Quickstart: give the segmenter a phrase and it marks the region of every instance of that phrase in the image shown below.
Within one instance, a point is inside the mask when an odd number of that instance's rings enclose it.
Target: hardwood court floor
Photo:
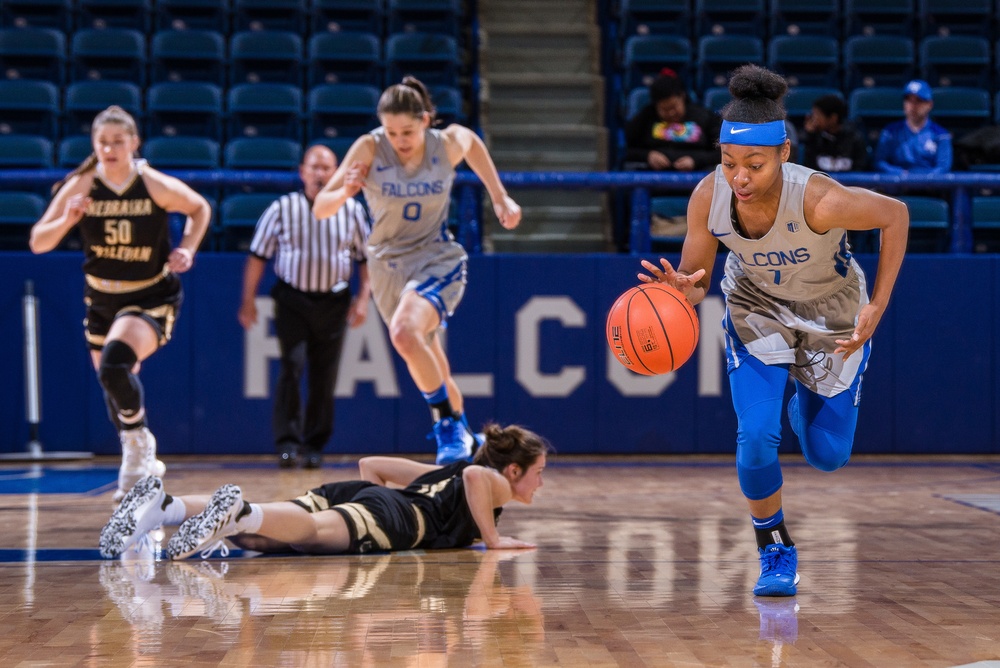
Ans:
[[[246,555],[172,562],[129,551],[121,561],[100,561],[96,538],[110,511],[111,485],[85,491],[0,493],[0,664],[6,668],[46,666],[782,666],[953,666],[1000,661],[1000,459],[858,459],[839,472],[823,475],[792,458],[784,463],[786,520],[800,551],[801,584],[795,598],[754,598],[750,592],[759,569],[745,507],[729,459],[650,459],[584,460],[554,457],[533,506],[508,505],[499,524],[503,533],[539,543],[537,550],[496,552],[468,550],[329,557],[253,557]],[[250,500],[286,499],[322,482],[354,477],[354,468],[332,462],[320,471],[280,471],[268,460],[168,460],[167,490],[175,494],[210,492],[223,482],[239,482]],[[39,473],[7,464],[0,468],[0,492],[19,491],[15,482]],[[92,465],[113,481],[115,461],[100,459]]]

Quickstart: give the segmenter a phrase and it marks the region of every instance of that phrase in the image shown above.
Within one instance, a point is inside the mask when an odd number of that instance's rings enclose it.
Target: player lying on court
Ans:
[[[499,535],[496,526],[502,506],[511,499],[530,505],[535,491],[542,486],[542,474],[550,447],[546,440],[521,426],[489,424],[484,431],[485,439],[471,463],[460,461],[442,467],[395,457],[364,457],[358,462],[362,480],[324,484],[293,500],[257,504],[244,501],[240,487],[227,483],[210,496],[196,495],[174,497],[166,493],[159,478],[152,476],[141,479],[127,494],[102,531],[99,550],[104,558],[113,558],[140,541],[157,526],[180,525],[165,549],[171,559],[181,559],[199,552],[204,559],[221,546],[223,557],[228,553],[224,538],[245,549],[263,552],[297,552],[315,554],[359,553],[416,549],[443,549],[467,547],[480,538],[489,549],[529,548],[535,545]]]

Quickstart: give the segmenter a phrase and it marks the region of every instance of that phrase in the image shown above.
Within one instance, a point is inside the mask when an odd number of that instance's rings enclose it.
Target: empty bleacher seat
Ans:
[[[769,27],[772,38],[779,35],[800,35],[839,36],[840,28],[840,0],[770,0],[769,17]]]
[[[182,30],[189,29],[212,30],[224,34],[229,34],[229,0],[157,0],[155,25],[158,30],[175,29]]]
[[[231,194],[224,198],[220,207],[220,250],[246,252],[252,240],[254,229],[260,217],[264,212],[276,199],[275,194],[262,193]]]
[[[913,41],[909,36],[891,35],[856,35],[846,40],[843,47],[844,79],[844,90],[851,90],[859,87],[888,86],[903,86],[916,76],[916,55]]]
[[[169,136],[202,136],[221,142],[223,135],[223,100],[221,88],[213,84],[197,82],[157,83],[146,90],[146,134],[151,137],[160,135]]]
[[[933,120],[948,130],[956,137],[989,124],[992,115],[990,94],[986,90],[966,87],[936,87],[932,89],[934,105],[931,115]]]
[[[663,242],[678,243],[682,242],[686,234],[687,227],[686,223],[687,207],[690,198],[685,196],[660,196],[651,198],[650,203],[651,225],[651,242]]]
[[[30,231],[30,227],[41,218],[47,207],[47,202],[43,197],[37,194],[15,191],[2,191],[0,195],[0,250],[27,250]]]
[[[695,14],[694,34],[699,36],[716,35],[747,35],[760,37],[765,34],[766,28],[764,17],[766,15],[765,0],[694,0]]]
[[[105,28],[109,27],[133,29],[143,33],[148,32],[152,23],[153,7],[153,0],[77,0],[77,28]]]
[[[912,37],[915,26],[915,0],[844,0],[845,36],[866,35],[898,35]]]
[[[161,169],[214,169],[220,167],[220,150],[219,143],[208,138],[188,136],[184,137],[156,137],[145,142],[141,149],[141,153],[154,168]]]
[[[996,252],[1000,246],[1000,196],[993,195],[989,196],[972,196],[971,209],[972,222],[971,222],[974,240],[974,247],[978,251]]]
[[[848,99],[849,115],[850,120],[854,121],[866,138],[869,144],[874,146],[883,128],[890,123],[903,118],[902,104],[903,96],[900,88],[894,87],[855,88],[850,94]]]
[[[918,9],[920,34],[927,36],[971,35],[989,39],[993,38],[993,24],[995,17],[992,0],[918,0]]]
[[[668,34],[688,37],[690,33],[691,19],[690,1],[686,0],[622,0],[620,11],[622,30],[622,36],[626,38],[633,35]]]
[[[338,162],[342,161],[347,152],[357,139],[357,137],[346,137],[322,138],[317,138],[310,140],[309,145],[324,145],[331,149],[337,158]]]
[[[53,167],[53,146],[51,141],[45,137],[34,135],[0,135],[0,168],[46,169]]]
[[[991,85],[992,70],[991,63],[991,45],[985,38],[967,35],[933,36],[924,38],[920,43],[920,76],[933,86],[968,86],[989,89]]]
[[[897,197],[906,205],[909,214],[910,224],[910,235],[909,248],[916,251],[943,252],[946,248],[950,226],[950,206],[946,200],[935,197],[907,195]]]
[[[674,70],[680,79],[689,81],[692,59],[692,48],[689,38],[671,35],[633,35],[626,40],[623,52],[623,86],[626,91],[642,85],[648,86],[665,66]]]
[[[274,83],[242,84],[229,89],[227,96],[228,125],[228,135],[230,139],[240,137],[276,137],[301,141],[302,101],[302,89],[291,85]]]
[[[229,169],[248,170],[296,170],[302,158],[302,147],[300,143],[295,141],[277,138],[241,138],[230,140],[226,145],[224,151],[224,166]]]
[[[768,46],[768,67],[786,78],[790,86],[815,86],[838,87],[840,82],[840,49],[838,39],[814,35],[800,36],[780,35],[771,39]]]
[[[327,83],[354,83],[381,86],[383,81],[381,46],[381,39],[376,34],[361,32],[330,32],[313,35],[308,42],[308,71],[306,79],[310,86]]]
[[[3,0],[0,4],[0,25],[7,27],[37,27],[58,29],[64,32],[70,31],[73,26],[73,0]]]
[[[727,85],[729,73],[736,68],[746,63],[764,65],[764,48],[762,40],[757,37],[741,35],[702,36],[698,43],[698,51],[697,86],[700,91],[711,87]]]
[[[212,83],[222,87],[226,85],[226,67],[227,57],[225,41],[221,33],[211,30],[164,30],[155,33],[150,40],[150,74],[152,83],[185,81]]]
[[[79,30],[72,37],[70,52],[70,77],[72,81],[104,80],[125,81],[143,85],[146,79],[146,45],[143,33],[128,28],[108,28]]]
[[[23,79],[44,80],[59,85],[65,82],[66,42],[64,34],[58,30],[42,28],[5,28],[0,31],[0,72],[5,79]]]
[[[233,30],[238,31],[252,30],[257,31],[265,30],[272,31],[289,31],[301,34],[305,34],[308,18],[308,0],[232,0]]]
[[[63,132],[65,136],[80,134],[90,135],[93,118],[100,112],[112,105],[119,106],[132,115],[137,124],[142,128],[142,93],[140,88],[134,84],[118,81],[85,81],[71,84],[67,87],[63,107]]]
[[[459,0],[386,0],[386,10],[389,34],[404,32],[421,32],[443,34],[459,37],[462,14],[462,7]]]
[[[311,8],[311,29],[313,33],[325,32],[356,31],[372,33],[380,37],[384,32],[384,0],[313,0]]]
[[[629,91],[626,97],[623,115],[625,120],[630,119],[642,109],[650,103],[650,95],[648,86],[638,86]]]
[[[727,86],[714,86],[705,90],[702,96],[702,105],[707,108],[716,112],[720,112],[725,105],[731,101],[732,97]]]
[[[314,88],[308,93],[307,134],[309,138],[330,138],[338,136],[358,136],[378,126],[379,122],[376,115],[376,109],[381,92],[377,87],[361,84],[326,84]]]
[[[301,86],[303,50],[302,40],[297,34],[286,31],[242,31],[234,34],[230,40],[229,49],[230,80],[232,85],[263,82],[282,83]]]
[[[467,124],[468,118],[465,109],[464,99],[459,88],[447,86],[430,87],[429,92],[436,110],[437,119],[439,119],[442,128],[452,123]]]
[[[386,41],[385,50],[386,81],[390,84],[398,83],[405,74],[413,75],[427,85],[440,85],[457,86],[460,61],[457,43],[453,37],[446,35],[422,33],[406,33],[391,35]]]
[[[73,136],[64,138],[59,144],[56,165],[61,168],[74,169],[84,161],[87,157],[93,153],[92,138],[88,135],[75,135]]]
[[[52,83],[44,81],[22,80],[0,80],[0,134],[32,134],[54,137],[57,133],[60,109],[59,89]]]

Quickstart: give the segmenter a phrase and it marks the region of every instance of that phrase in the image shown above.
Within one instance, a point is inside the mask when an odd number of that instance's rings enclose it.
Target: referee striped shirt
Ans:
[[[365,248],[370,231],[367,213],[358,201],[351,197],[333,216],[317,220],[312,213],[312,205],[303,192],[299,191],[281,196],[266,209],[257,223],[249,252],[265,261],[275,257],[275,272],[278,278],[299,291],[314,293],[338,292],[348,286],[354,261],[366,262]]]

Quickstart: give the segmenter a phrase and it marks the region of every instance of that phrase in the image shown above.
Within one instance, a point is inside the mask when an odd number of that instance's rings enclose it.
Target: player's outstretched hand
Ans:
[[[521,541],[512,537],[501,536],[496,544],[487,546],[490,550],[503,549],[520,549],[535,548],[537,545],[527,542]]]
[[[705,269],[700,269],[689,275],[680,273],[674,270],[671,264],[665,258],[660,258],[660,267],[647,260],[642,260],[641,264],[649,273],[637,273],[638,280],[645,283],[665,283],[688,295],[705,273]]]

